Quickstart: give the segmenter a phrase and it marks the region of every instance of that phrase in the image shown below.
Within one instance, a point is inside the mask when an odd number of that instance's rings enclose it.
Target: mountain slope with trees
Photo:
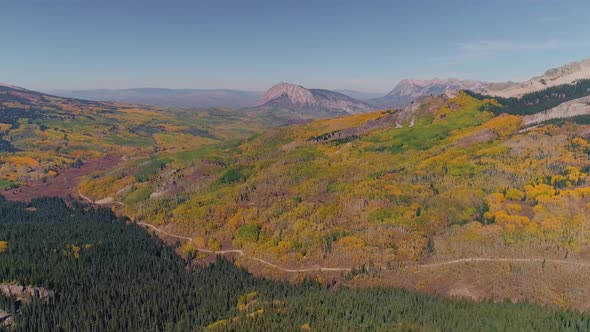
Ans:
[[[585,260],[584,251],[590,244],[589,196],[590,147],[588,126],[569,123],[542,126],[525,132],[521,116],[508,114],[496,115],[488,110],[502,107],[497,101],[461,93],[454,98],[432,97],[406,110],[371,113],[317,121],[303,125],[272,129],[243,143],[221,151],[209,151],[184,165],[173,159],[153,171],[149,182],[140,182],[122,168],[103,174],[99,173],[82,182],[82,194],[98,200],[108,196],[126,205],[117,208],[139,221],[153,223],[172,233],[194,239],[182,245],[182,252],[189,252],[192,246],[213,250],[242,249],[248,257],[256,257],[290,269],[320,266],[359,267],[364,264],[387,275],[391,270],[405,287],[418,288],[417,281],[397,268],[420,263],[475,257],[500,258],[504,257]],[[525,291],[522,296],[544,303],[557,303],[553,297],[536,295],[513,284],[486,291],[485,296],[510,297],[511,292]],[[452,293],[452,286],[442,277],[428,283],[427,288],[433,292]],[[569,306],[582,307],[590,294],[567,292]],[[242,264],[267,275],[277,272],[240,257]],[[561,290],[561,282],[548,273],[545,282]],[[564,275],[577,275],[566,264],[556,268]],[[123,183],[133,183],[129,192],[121,191]],[[370,282],[359,276],[359,284],[379,283],[378,279]]]
[[[7,243],[0,255],[0,281],[27,285],[41,285],[55,292],[47,302],[34,300],[30,303],[14,303],[13,299],[2,297],[0,304],[15,319],[10,331],[53,331],[57,330],[98,331],[146,330],[169,331],[205,330],[216,331],[234,331],[302,329],[316,329],[325,331],[358,330],[411,330],[438,331],[503,329],[526,331],[569,331],[584,330],[590,328],[590,317],[580,313],[525,304],[499,303],[475,303],[464,300],[450,300],[402,290],[378,288],[365,290],[338,288],[308,280],[295,285],[256,278],[225,260],[218,260],[215,264],[191,269],[174,251],[138,227],[104,209],[97,210],[75,202],[69,207],[60,199],[37,199],[28,204],[9,202],[0,197],[0,238]]]

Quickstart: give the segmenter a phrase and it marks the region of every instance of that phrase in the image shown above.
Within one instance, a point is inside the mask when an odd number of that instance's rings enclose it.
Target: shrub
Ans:
[[[240,181],[245,180],[246,180],[246,177],[243,171],[243,167],[239,166],[233,166],[229,168],[221,175],[220,179],[219,177],[219,182],[223,184],[229,184]]]
[[[506,192],[505,197],[506,199],[516,201],[522,200],[524,197],[524,193],[517,189],[511,188]]]
[[[255,223],[251,224],[247,224],[242,226],[238,229],[238,234],[240,238],[240,239],[248,241],[256,241],[258,240],[261,227],[259,224],[253,224]]]

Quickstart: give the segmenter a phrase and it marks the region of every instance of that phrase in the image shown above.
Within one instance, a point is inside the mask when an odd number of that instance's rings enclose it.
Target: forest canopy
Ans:
[[[512,97],[512,98],[493,97],[470,91],[464,91],[469,95],[480,100],[492,98],[496,100],[499,104],[486,104],[483,110],[493,112],[496,116],[505,113],[515,115],[529,115],[534,114],[548,110],[568,101],[588,96],[590,91],[590,80],[580,80],[572,84],[565,84],[552,87],[539,91],[526,94],[519,98]]]
[[[470,302],[466,300],[448,299],[392,288],[349,289],[309,280],[294,284],[256,278],[223,258],[206,267],[188,268],[189,263],[178,256],[174,250],[127,219],[115,216],[109,209],[95,209],[77,202],[66,204],[63,200],[52,198],[35,199],[29,204],[6,201],[0,195],[0,241],[7,242],[4,251],[0,253],[0,278],[2,282],[46,287],[56,293],[48,302],[37,300],[16,307],[13,299],[3,298],[0,305],[15,317],[13,331],[125,331],[136,330],[169,331],[209,330],[232,331],[307,329],[327,331],[354,330],[423,330],[427,331],[486,330],[509,330],[534,331],[589,330],[590,316],[577,312],[541,307],[525,303]]]

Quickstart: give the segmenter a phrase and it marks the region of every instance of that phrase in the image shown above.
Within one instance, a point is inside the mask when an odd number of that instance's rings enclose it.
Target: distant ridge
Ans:
[[[487,95],[507,98],[514,97],[520,97],[528,93],[539,91],[551,87],[566,84],[570,84],[582,79],[590,79],[590,58],[577,62],[573,62],[560,67],[547,70],[542,76],[534,77],[524,82],[487,83],[479,89],[476,89],[476,92]]]
[[[24,88],[13,85],[2,83],[0,83],[0,87],[1,87],[9,88],[14,90],[31,91]]]
[[[262,94],[262,92],[245,91],[224,89],[175,89],[153,88],[135,88],[133,89],[106,89],[84,90],[61,90],[45,91],[48,93],[62,97],[83,99],[97,101],[111,101],[167,107],[190,108],[206,108],[215,107],[242,108],[252,106],[255,102]]]
[[[408,105],[415,99],[423,96],[436,95],[448,95],[461,90],[469,90],[476,89],[484,85],[484,82],[473,80],[462,80],[451,78],[447,79],[417,80],[410,79],[406,79],[399,82],[386,96],[369,100],[368,102],[378,108],[402,108]]]

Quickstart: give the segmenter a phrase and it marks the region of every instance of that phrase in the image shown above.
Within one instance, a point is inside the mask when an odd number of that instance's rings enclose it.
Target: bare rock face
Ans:
[[[545,122],[546,121],[554,119],[560,119],[569,118],[577,116],[590,115],[590,96],[584,97],[566,102],[546,111],[526,116],[523,117],[523,125],[529,126]]]
[[[546,89],[550,87],[566,84],[571,84],[579,80],[586,79],[590,79],[590,59],[578,62],[574,62],[560,67],[547,70],[544,75],[531,78],[529,81],[522,82],[489,83],[474,91],[487,95],[507,98],[514,97],[520,97],[526,94]]]
[[[31,299],[36,298],[43,300],[47,300],[51,297],[54,296],[54,292],[41,287],[25,286],[18,285],[12,284],[0,284],[0,295],[7,297],[12,297],[25,303],[29,303]]]
[[[282,83],[277,84],[271,88],[256,102],[256,106],[261,106],[267,104],[267,103],[284,95],[288,98],[289,102],[295,105],[306,106],[313,105],[317,103],[317,101],[314,97],[312,93],[308,90],[301,86],[282,82]]]
[[[356,114],[370,112],[375,109],[368,104],[340,93],[328,90],[318,89],[307,89],[301,86],[287,83],[279,83],[268,90],[256,104],[256,108],[259,110],[271,111],[276,110],[290,110],[302,115],[306,115],[311,118],[316,117],[327,117],[337,115]]]
[[[39,299],[46,302],[55,296],[55,292],[42,287],[24,286],[13,284],[0,284],[0,296],[8,297],[12,297],[17,304],[17,302],[26,303],[30,303],[34,299]],[[7,312],[0,309],[0,327],[5,327],[10,328],[14,323],[14,319],[11,312]]]

